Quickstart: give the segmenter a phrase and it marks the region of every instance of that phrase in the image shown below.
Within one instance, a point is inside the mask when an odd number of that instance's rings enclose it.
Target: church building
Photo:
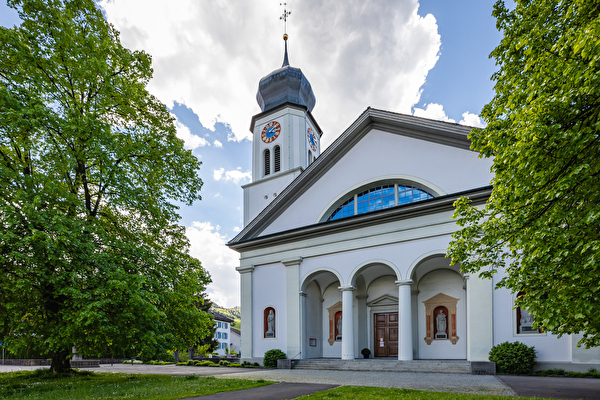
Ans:
[[[531,328],[532,318],[525,310],[514,309],[515,295],[504,289],[494,290],[501,274],[491,280],[461,272],[445,255],[453,232],[459,229],[452,217],[454,201],[467,195],[475,205],[484,205],[492,191],[491,161],[470,150],[469,127],[376,109],[368,108],[325,150],[321,150],[322,131],[312,113],[316,100],[311,85],[300,69],[290,66],[286,47],[283,65],[260,80],[257,97],[261,112],[252,118],[252,182],[243,186],[244,228],[228,245],[240,254],[242,359],[261,363],[265,351],[281,348],[290,359],[329,358],[347,360],[362,358],[361,349],[370,349],[370,358],[390,357],[399,360],[446,360],[487,361],[491,346],[507,341],[519,341],[535,347],[541,368],[557,367],[585,371],[600,364],[600,350],[576,348],[578,336],[557,336]]]

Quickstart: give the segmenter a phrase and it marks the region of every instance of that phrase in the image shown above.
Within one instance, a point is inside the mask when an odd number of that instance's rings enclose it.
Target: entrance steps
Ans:
[[[410,372],[433,373],[465,374],[480,373],[482,372],[473,371],[471,362],[464,360],[423,360],[401,361],[394,359],[362,359],[348,360],[319,358],[320,359],[310,359],[294,360],[293,369],[314,370],[362,371],[381,372]]]

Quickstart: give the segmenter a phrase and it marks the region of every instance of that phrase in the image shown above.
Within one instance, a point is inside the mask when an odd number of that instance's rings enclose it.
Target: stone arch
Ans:
[[[398,281],[402,279],[401,274],[398,268],[391,262],[387,260],[383,259],[375,259],[373,260],[365,261],[354,268],[349,277],[348,281],[350,286],[355,286],[356,281],[356,277],[362,273],[363,271],[371,266],[378,264],[384,265],[392,269],[396,276]]]
[[[339,272],[332,268],[326,267],[321,267],[307,273],[300,281],[300,290],[305,291],[307,284],[311,281],[313,277],[321,273],[329,272],[336,276],[340,284],[340,286],[344,286],[344,281],[341,276]]]
[[[406,274],[406,279],[411,279],[414,281],[413,277],[416,270],[419,265],[428,260],[437,257],[446,257],[446,249],[436,249],[438,250],[433,250],[423,254],[416,259],[411,265],[408,270]]]

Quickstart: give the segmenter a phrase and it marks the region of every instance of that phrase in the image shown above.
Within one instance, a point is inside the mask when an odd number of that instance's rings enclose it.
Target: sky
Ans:
[[[242,228],[242,185],[251,182],[251,117],[261,111],[255,99],[259,80],[282,65],[284,25],[280,18],[283,12],[279,0],[96,0],[107,20],[119,30],[121,43],[130,49],[143,50],[152,55],[154,75],[147,89],[167,105],[176,118],[178,135],[201,162],[202,200],[189,207],[181,207],[180,212],[191,246],[190,251],[210,273],[213,281],[207,290],[213,302],[225,307],[240,305],[238,264],[240,255],[225,246]],[[322,151],[329,145],[369,106],[386,110],[481,127],[480,110],[493,96],[493,83],[490,78],[497,68],[489,55],[502,38],[491,15],[494,0],[346,0],[342,1],[312,0],[287,0],[288,19],[287,26],[290,65],[301,69],[311,84],[317,101],[312,114],[323,130]],[[11,27],[19,22],[17,15],[0,0],[0,25]]]

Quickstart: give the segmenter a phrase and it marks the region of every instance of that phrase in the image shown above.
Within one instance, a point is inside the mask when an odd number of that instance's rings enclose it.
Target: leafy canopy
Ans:
[[[78,353],[87,356],[151,353],[186,347],[208,331],[212,319],[196,306],[210,276],[188,252],[189,246],[173,200],[188,204],[200,199],[199,162],[175,135],[174,119],[163,104],[145,90],[152,75],[151,56],[141,51],[130,51],[121,45],[118,32],[103,17],[92,0],[8,0],[8,4],[18,11],[23,24],[12,29],[0,28],[0,339],[13,349],[32,344],[53,357],[53,370],[69,368],[66,360],[73,346],[78,346]]]
[[[600,216],[600,0],[517,0],[514,10],[508,10],[502,0],[496,3],[493,14],[504,37],[492,54],[501,69],[492,77],[496,82],[494,99],[483,108],[482,115],[488,126],[483,129],[475,129],[471,132],[472,148],[485,157],[493,157],[493,193],[484,208],[473,207],[465,197],[457,200],[455,215],[462,229],[454,235],[447,254],[467,272],[481,271],[487,278],[500,269],[507,273],[498,286],[525,293],[515,302],[534,314],[537,325],[558,335],[582,332],[584,336],[580,343],[587,346],[600,345]]]

